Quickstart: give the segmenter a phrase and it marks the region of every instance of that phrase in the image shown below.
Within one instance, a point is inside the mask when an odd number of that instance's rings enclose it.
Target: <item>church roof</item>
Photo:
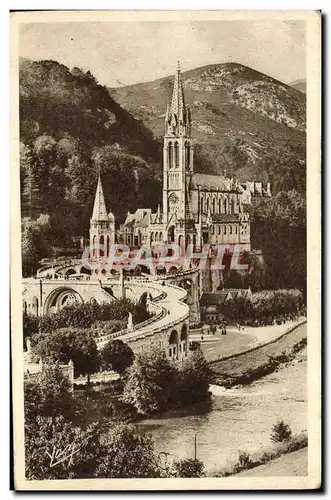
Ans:
[[[231,298],[228,293],[227,291],[217,291],[215,292],[206,292],[202,293],[200,300],[200,305],[203,306],[216,306],[224,304],[224,303],[227,299]]]
[[[92,217],[91,219],[97,221],[107,221],[109,220],[107,212],[106,207],[103,190],[100,175],[99,173],[98,181],[95,198],[93,210]]]
[[[239,222],[240,220],[240,214],[216,214],[212,215],[212,223],[222,223],[235,222]]]
[[[150,219],[151,209],[137,209],[135,213],[132,214],[128,213],[127,217],[124,223],[125,226],[131,226],[148,227],[150,222],[149,217]]]
[[[227,300],[231,299],[235,299],[239,297],[249,297],[251,293],[250,289],[224,289],[220,291],[218,290],[214,292],[206,292],[202,293],[200,300],[200,305],[208,307],[209,306],[219,306],[224,304]]]
[[[223,191],[227,191],[231,190],[231,179],[226,178],[222,176],[217,175],[203,174],[199,173],[195,173],[193,176],[192,182],[194,186],[202,188],[204,190],[210,190],[214,191],[216,190]]]

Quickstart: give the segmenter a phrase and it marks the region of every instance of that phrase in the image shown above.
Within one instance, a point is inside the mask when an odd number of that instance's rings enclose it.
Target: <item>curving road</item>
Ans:
[[[118,338],[125,341],[130,339],[148,336],[168,329],[186,320],[189,315],[189,306],[184,302],[187,296],[187,291],[180,287],[168,283],[163,284],[158,281],[144,280],[136,280],[132,279],[125,282],[126,297],[132,295],[136,299],[140,297],[145,291],[152,296],[149,307],[156,315],[145,322],[134,326],[132,331],[125,330],[121,332],[104,336],[98,341],[98,347],[102,347],[111,338]],[[109,281],[103,282],[102,285],[111,287],[115,296],[120,297],[120,285],[118,281]],[[112,300],[110,294],[108,299]]]

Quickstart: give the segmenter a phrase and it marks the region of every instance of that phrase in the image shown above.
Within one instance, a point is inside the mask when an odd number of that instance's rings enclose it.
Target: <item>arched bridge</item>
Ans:
[[[190,314],[190,306],[186,302],[192,292],[191,288],[193,280],[187,290],[172,283],[167,279],[153,279],[149,277],[132,277],[125,281],[118,279],[80,281],[69,277],[65,279],[46,278],[42,279],[31,278],[23,279],[23,310],[29,314],[38,315],[54,313],[69,304],[93,301],[109,303],[124,295],[137,300],[146,292],[151,299],[148,306],[153,315],[150,319],[132,328],[98,338],[98,345],[101,349],[111,338],[119,338],[129,344],[135,352],[139,352],[149,347],[163,348],[169,358],[176,360],[185,357],[188,351],[188,337]],[[185,279],[182,274],[178,279]]]

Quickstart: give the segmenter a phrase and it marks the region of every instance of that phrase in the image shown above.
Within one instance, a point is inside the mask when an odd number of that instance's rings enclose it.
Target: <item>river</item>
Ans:
[[[305,360],[286,367],[278,372],[267,376],[263,379],[243,388],[224,389],[218,386],[211,386],[212,397],[209,407],[205,404],[163,416],[148,419],[139,423],[139,428],[148,432],[153,436],[156,451],[169,453],[169,459],[188,458],[194,458],[194,437],[196,433],[197,447],[197,458],[203,461],[206,471],[210,473],[237,461],[239,449],[251,453],[263,447],[270,445],[270,429],[277,420],[282,419],[289,424],[294,434],[307,428],[307,364]]]

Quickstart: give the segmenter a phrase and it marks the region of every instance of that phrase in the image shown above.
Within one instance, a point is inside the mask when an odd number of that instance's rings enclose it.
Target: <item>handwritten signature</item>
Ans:
[[[63,462],[68,461],[67,466],[68,468],[72,463],[73,465],[73,456],[81,449],[78,447],[73,443],[68,445],[63,448],[57,448],[54,444],[53,449],[51,455],[46,449],[46,454],[50,459],[50,467],[54,467],[59,464]]]

